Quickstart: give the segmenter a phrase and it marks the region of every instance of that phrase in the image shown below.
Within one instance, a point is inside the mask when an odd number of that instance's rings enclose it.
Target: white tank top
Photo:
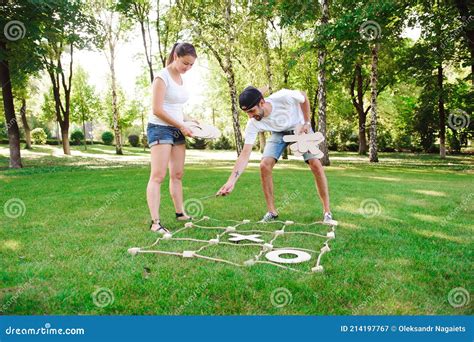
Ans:
[[[166,87],[163,105],[163,108],[169,116],[179,122],[184,122],[183,111],[183,106],[185,102],[189,99],[189,93],[183,81],[183,85],[179,85],[172,78],[167,68],[163,68],[156,77],[158,77],[164,81]],[[170,125],[159,118],[150,111],[148,118],[148,123],[170,126]]]

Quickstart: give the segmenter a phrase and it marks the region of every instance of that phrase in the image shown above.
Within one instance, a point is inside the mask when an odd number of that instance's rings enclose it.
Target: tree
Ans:
[[[73,89],[71,97],[71,118],[73,122],[81,123],[84,137],[84,149],[87,150],[87,143],[86,121],[91,121],[99,116],[101,111],[101,102],[95,91],[94,87],[88,83],[88,74],[82,67],[78,66],[75,71],[75,73],[72,81]]]
[[[146,61],[148,66],[150,81],[152,83],[154,79],[153,65],[152,54],[152,42],[150,30],[150,23],[149,19],[151,8],[151,4],[149,0],[119,0],[117,5],[117,9],[131,20],[135,20],[139,23],[145,54]],[[158,2],[158,8],[159,6],[159,0]]]
[[[20,147],[20,134],[15,111],[12,86],[12,79],[19,77],[20,79],[29,74],[35,72],[41,68],[40,50],[38,42],[42,35],[41,28],[51,26],[51,19],[48,12],[49,8],[48,4],[44,3],[20,2],[16,1],[0,0],[0,26],[2,30],[0,37],[0,83],[2,87],[2,92],[3,106],[8,133],[10,154],[9,166],[12,168],[21,168],[22,166]]]
[[[319,48],[318,57],[318,68],[319,72],[318,79],[318,131],[322,134],[325,139],[320,145],[321,152],[325,153],[321,160],[322,164],[326,166],[330,165],[329,157],[329,153],[327,141],[326,126],[326,85],[325,66],[326,54],[327,54],[325,45],[321,45]],[[321,24],[324,31],[324,26],[328,25],[329,17],[329,9],[328,0],[322,0],[321,4],[322,8],[322,13]]]
[[[103,51],[106,57],[111,77],[111,91],[112,99],[113,121],[113,127],[115,139],[116,154],[121,155],[123,154],[121,133],[120,120],[120,114],[117,102],[117,86],[115,66],[115,59],[116,61],[118,43],[126,38],[126,33],[130,26],[130,22],[122,15],[114,10],[115,5],[110,1],[104,1],[98,11],[99,11],[98,18],[99,16],[98,25],[99,25],[102,39],[100,42],[100,46],[105,48]]]
[[[33,95],[37,95],[38,91],[37,87],[32,83],[26,74],[22,74],[12,80],[14,97],[19,100],[20,104],[20,113],[22,125],[25,132],[26,149],[32,149],[31,140],[31,131],[30,126],[28,122],[27,115],[27,100]]]
[[[454,0],[455,4],[459,12],[459,16],[465,36],[464,40],[470,52],[470,61],[469,58],[467,64],[471,69],[471,83],[474,88],[474,20],[471,19],[474,18],[474,5],[472,1],[466,0]]]
[[[242,32],[246,27],[249,21],[249,10],[245,1],[233,2],[229,0],[211,3],[201,0],[190,2],[179,0],[177,3],[180,9],[192,28],[193,35],[196,41],[204,46],[207,52],[216,59],[226,77],[231,104],[232,120],[237,153],[239,156],[243,146],[243,142],[239,119],[239,109],[237,101],[236,76],[234,64],[236,64],[238,52],[238,39]]]
[[[436,99],[436,105],[431,113],[433,120],[437,120],[438,124],[439,148],[440,157],[445,159],[446,153],[446,104],[445,77],[446,67],[456,59],[461,49],[461,44],[454,39],[453,32],[459,32],[456,20],[457,15],[456,8],[438,0],[434,4],[430,1],[420,0],[417,7],[414,8],[417,14],[417,19],[421,25],[421,37],[413,47],[407,61],[407,70],[413,74],[418,83],[423,89],[424,96],[420,98],[425,101],[430,97]],[[425,108],[421,108],[418,112],[418,118],[426,121],[426,112]],[[427,135],[425,139],[426,143],[430,140]],[[425,151],[428,146],[424,145]]]
[[[181,10],[170,1],[167,6],[163,5],[163,1],[157,0],[156,3],[156,11],[157,15],[156,22],[156,30],[158,41],[158,46],[159,58],[163,68],[166,67],[166,64],[169,51],[175,42],[179,40],[182,28],[183,14]]]
[[[2,87],[2,95],[5,115],[8,131],[10,150],[10,157],[9,168],[22,168],[20,148],[20,139],[19,128],[16,120],[11,83],[10,80],[10,73],[9,64],[7,59],[3,59],[0,63],[0,83]],[[8,52],[6,43],[0,40],[0,49],[4,52]]]

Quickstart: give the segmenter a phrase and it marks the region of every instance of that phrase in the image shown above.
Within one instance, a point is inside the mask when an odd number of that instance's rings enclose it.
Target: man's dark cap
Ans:
[[[252,86],[247,86],[239,96],[239,105],[241,109],[245,111],[246,110],[250,109],[257,105],[259,102],[263,97],[261,92],[256,88]]]

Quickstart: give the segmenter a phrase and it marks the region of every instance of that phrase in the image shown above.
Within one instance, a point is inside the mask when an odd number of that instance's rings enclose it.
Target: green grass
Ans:
[[[0,219],[0,309],[6,314],[191,314],[339,314],[472,314],[473,303],[454,309],[448,302],[448,294],[453,288],[462,287],[473,293],[473,206],[474,188],[472,158],[450,156],[444,162],[431,155],[381,154],[380,165],[367,165],[366,158],[348,153],[333,153],[333,165],[326,169],[330,187],[332,210],[339,223],[335,240],[330,241],[331,251],[323,256],[324,273],[307,275],[264,265],[242,268],[203,260],[145,254],[132,257],[126,252],[129,247],[150,245],[157,237],[148,231],[149,216],[144,195],[150,166],[82,157],[60,158],[46,155],[25,157],[23,170],[6,170],[7,157],[0,154],[0,201],[2,205],[12,198],[20,198],[25,204],[25,215],[15,219],[9,218],[2,211]],[[305,223],[320,219],[321,205],[317,198],[312,176],[301,161],[283,161],[278,163],[274,173],[277,206],[281,206],[281,219]],[[203,200],[204,215],[223,220],[260,219],[265,209],[258,168],[254,160],[230,197]],[[232,165],[229,161],[216,160],[187,164],[184,182],[185,198],[200,198],[214,193],[226,180]],[[254,249],[218,246],[208,250],[209,255],[223,256],[235,261],[245,260]],[[173,231],[182,226],[173,220],[174,213],[166,181],[163,187],[162,219]],[[114,303],[101,309],[93,304],[92,295],[99,288],[109,288],[114,296]],[[271,304],[271,294],[276,288],[286,288],[292,295],[292,302],[280,309]],[[372,198],[380,203],[381,214],[367,219],[360,212],[361,202]],[[293,237],[280,243],[319,249],[322,241]],[[113,147],[99,146],[88,152],[100,155],[99,149],[113,151]],[[127,154],[141,154],[140,149],[128,148]],[[179,248],[191,248],[193,243],[182,243]],[[285,206],[286,196],[297,198]],[[35,147],[35,151],[48,153],[48,149]],[[315,263],[297,266],[307,270]],[[192,231],[200,237],[209,237],[205,233]],[[171,241],[162,247],[172,250]],[[320,226],[313,231],[325,231]]]

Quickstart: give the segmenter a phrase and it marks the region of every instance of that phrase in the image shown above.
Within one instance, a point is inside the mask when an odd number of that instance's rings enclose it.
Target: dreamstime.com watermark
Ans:
[[[180,315],[186,307],[194,301],[202,294],[209,284],[209,280],[206,280],[206,281],[199,285],[193,292],[186,300],[183,304],[179,306],[177,310],[175,311],[174,315]]]
[[[192,217],[201,217],[204,211],[204,207],[203,204],[201,200],[195,198],[191,198],[191,199],[186,200],[183,205],[184,209],[184,212],[188,215]]]
[[[97,289],[93,292],[92,297],[94,305],[100,308],[104,308],[114,303],[115,299],[113,292],[110,289],[101,287]]]
[[[34,328],[17,328],[10,326],[5,329],[5,334],[8,335],[85,335],[85,328],[52,328],[50,323],[45,323],[44,327]]]
[[[458,28],[450,32],[446,38],[441,42],[441,47],[445,50],[447,42],[451,41],[457,37],[463,32],[465,27],[469,25],[473,20],[474,22],[474,16],[470,15],[472,16],[466,17],[459,17],[457,18],[461,19],[462,23]]]
[[[18,299],[27,288],[31,286],[33,279],[29,279],[26,283],[22,284],[12,297],[5,303],[0,307],[0,313],[5,313],[8,309],[10,307],[18,301]]]
[[[26,206],[25,204],[21,199],[17,198],[12,198],[10,199],[4,203],[4,214],[8,217],[14,219],[24,216],[26,212]]]
[[[462,287],[458,287],[453,289],[448,293],[448,301],[451,306],[455,308],[460,308],[469,305],[470,301],[470,295],[468,290]]]
[[[14,41],[16,41],[25,37],[26,31],[25,25],[21,21],[15,20],[10,20],[4,27],[3,33],[7,40]]]
[[[441,226],[444,227],[448,224],[448,222],[452,220],[462,211],[464,211],[470,208],[470,202],[474,196],[474,193],[469,193],[469,194],[465,196],[461,202],[462,203],[458,206],[445,217],[441,223]]]
[[[12,118],[8,123],[7,121],[5,128],[4,127],[5,134],[8,134],[8,130],[17,122],[16,118]]]
[[[448,125],[451,129],[456,130],[458,130],[469,127],[470,123],[470,115],[466,112],[460,109],[455,109],[449,114],[448,119]]]
[[[371,294],[365,297],[361,304],[360,304],[352,311],[352,315],[360,315],[360,312],[367,307],[368,304],[373,301],[376,296],[386,287],[388,282],[386,278],[384,278],[383,282],[380,283]]]
[[[85,221],[85,225],[88,226],[92,225],[92,223],[106,211],[110,205],[114,202],[122,195],[122,191],[118,190],[108,197],[105,204],[98,209],[93,215],[91,215],[93,216]]]
[[[272,291],[272,292],[270,296],[270,300],[273,306],[277,308],[281,308],[292,303],[293,297],[291,292],[286,288],[281,287]]]
[[[371,198],[369,198],[362,201],[359,208],[359,212],[366,218],[372,218],[380,215],[382,211],[382,207],[378,200]]]
[[[279,212],[286,207],[291,204],[293,200],[294,200],[299,196],[300,192],[299,190],[296,190],[289,195],[286,193],[284,194],[283,199],[280,206],[277,208],[276,209],[277,212]]]
[[[361,24],[359,28],[359,32],[362,39],[369,41],[371,41],[381,37],[381,34],[382,30],[380,26],[377,22],[372,20],[368,20]]]

